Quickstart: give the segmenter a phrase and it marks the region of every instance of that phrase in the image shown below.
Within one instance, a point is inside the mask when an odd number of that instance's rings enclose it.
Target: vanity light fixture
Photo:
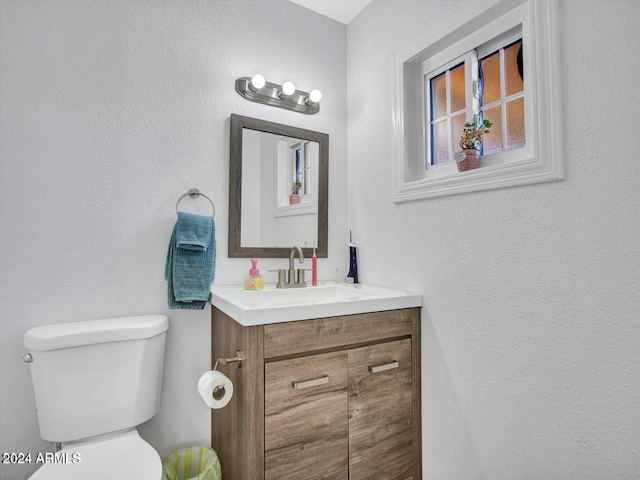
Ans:
[[[249,77],[244,77],[237,79],[235,84],[236,90],[239,94],[248,100],[269,105],[287,109],[306,114],[314,114],[319,112],[319,105],[322,95],[319,90],[314,89],[309,93],[298,90],[292,82],[288,81],[281,85],[276,84],[266,81],[262,75],[258,74]]]

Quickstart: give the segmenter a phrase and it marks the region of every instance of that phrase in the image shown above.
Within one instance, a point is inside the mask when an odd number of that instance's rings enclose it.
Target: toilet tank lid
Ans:
[[[130,340],[149,338],[159,335],[168,329],[168,319],[166,315],[146,315],[144,316],[133,316],[74,322],[51,325],[46,325],[33,328],[27,331],[24,337],[24,346],[30,350],[43,351],[74,347],[84,345]]]

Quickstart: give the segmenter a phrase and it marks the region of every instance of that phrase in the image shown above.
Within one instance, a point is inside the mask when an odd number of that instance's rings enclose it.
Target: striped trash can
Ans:
[[[221,468],[219,459],[216,453],[213,449],[205,447],[189,447],[183,449],[177,450],[162,459],[163,473],[163,480],[222,480]]]

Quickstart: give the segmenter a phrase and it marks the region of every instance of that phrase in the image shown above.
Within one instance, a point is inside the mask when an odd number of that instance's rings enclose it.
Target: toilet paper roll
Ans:
[[[231,380],[222,373],[216,370],[212,370],[204,373],[200,378],[198,382],[198,390],[205,403],[212,409],[220,409],[226,406],[232,398],[234,389]]]

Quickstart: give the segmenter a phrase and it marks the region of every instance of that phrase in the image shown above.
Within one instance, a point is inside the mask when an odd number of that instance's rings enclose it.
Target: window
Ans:
[[[485,55],[482,48],[478,49],[480,59],[478,69],[479,74],[478,83],[479,105],[479,120],[488,119],[493,122],[490,134],[486,135],[482,152],[485,156],[519,148],[524,148],[526,144],[525,119],[525,100],[523,59],[523,44],[521,38],[514,41],[510,38],[502,42],[507,44]]]
[[[395,201],[399,202],[429,197],[564,179],[562,141],[557,20],[557,0],[486,0],[471,3],[437,28],[398,51],[395,56],[395,94],[394,98],[395,140]],[[465,172],[457,172],[454,156],[460,149],[458,143],[465,123],[481,123],[485,118],[494,123],[483,142],[481,168]]]
[[[472,92],[473,86],[478,85],[477,65],[477,58],[474,51],[469,53],[440,68],[425,75],[426,119],[427,131],[425,151],[427,152],[427,164],[425,168],[453,161],[453,157],[460,134],[466,122],[475,122],[479,115],[478,102],[478,96]],[[472,87],[467,89],[467,84]]]
[[[454,153],[459,150],[458,143],[465,123],[481,124],[485,118],[493,123],[490,133],[485,136],[481,154],[485,156],[525,147],[524,82],[521,33],[518,31],[474,50],[438,69],[425,73],[426,120],[427,130],[426,141],[427,167],[454,161]],[[496,161],[484,161],[484,165],[496,164]],[[430,66],[426,61],[422,68]]]
[[[292,177],[293,179],[292,184],[300,184],[300,189],[299,194],[302,196],[311,194],[311,161],[310,146],[308,141],[302,141],[295,144],[289,148],[291,152],[292,158],[293,173]]]
[[[314,185],[318,174],[319,164],[319,143],[285,136],[276,139],[275,147],[276,171],[275,170],[274,195],[275,203],[274,216],[279,217],[296,215],[313,214],[317,213],[318,193],[317,189]],[[299,203],[291,203],[290,196],[296,185],[298,185]]]

